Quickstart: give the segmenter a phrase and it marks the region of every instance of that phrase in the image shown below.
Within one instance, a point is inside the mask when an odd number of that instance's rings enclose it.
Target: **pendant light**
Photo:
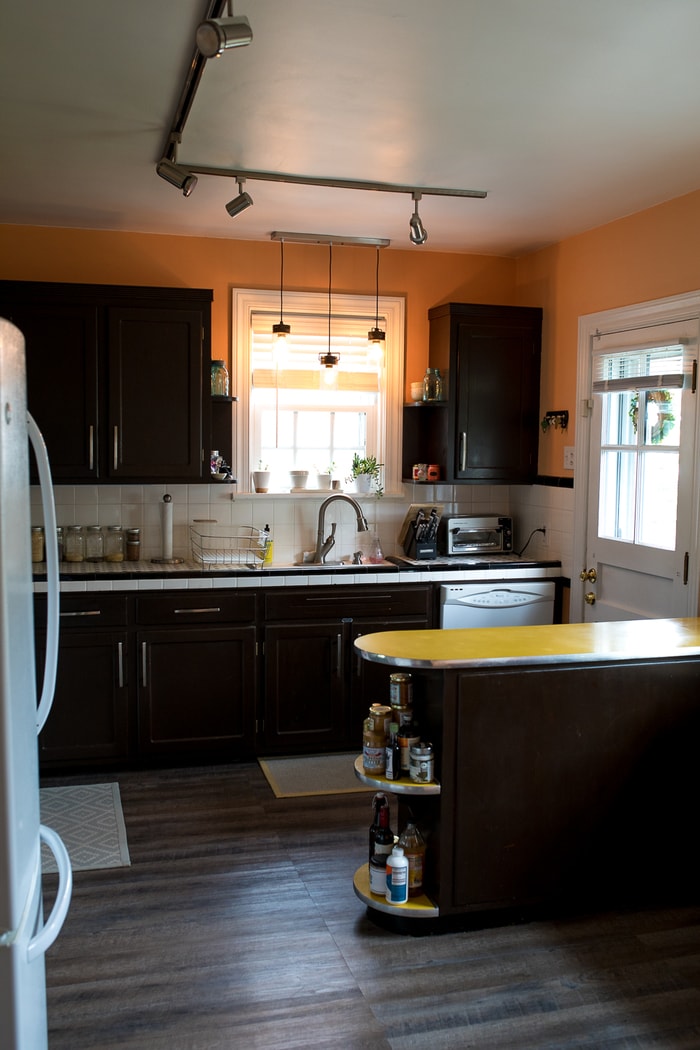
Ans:
[[[272,326],[273,336],[276,337],[273,344],[272,352],[273,360],[275,367],[279,367],[286,355],[288,348],[288,342],[287,338],[291,332],[291,327],[283,321],[283,297],[284,275],[284,241],[280,240],[280,321]]]
[[[323,380],[326,385],[333,385],[336,379],[336,373],[333,371],[338,364],[340,359],[340,355],[332,352],[331,347],[331,318],[332,314],[331,307],[332,275],[332,243],[329,243],[329,273],[328,296],[328,346],[326,354],[319,354],[319,362],[322,368],[322,376]]]
[[[375,293],[375,325],[368,333],[368,341],[370,345],[369,352],[369,356],[373,363],[380,364],[383,357],[383,350],[385,343],[385,332],[379,328],[378,321],[378,302],[379,280],[379,246],[376,249],[376,270]]]

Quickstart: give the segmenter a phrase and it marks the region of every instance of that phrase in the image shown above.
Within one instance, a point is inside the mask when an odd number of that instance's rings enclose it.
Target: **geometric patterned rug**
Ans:
[[[131,865],[118,783],[102,784],[44,788],[40,789],[40,807],[41,823],[55,830],[61,837],[68,851],[73,871],[111,868]],[[42,873],[57,872],[53,856],[48,848],[42,844]]]

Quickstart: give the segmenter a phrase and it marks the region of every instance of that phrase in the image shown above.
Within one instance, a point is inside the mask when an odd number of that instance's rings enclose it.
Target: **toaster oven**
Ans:
[[[469,554],[510,553],[513,548],[513,524],[511,516],[476,516],[456,515],[444,517],[441,521],[438,538],[440,553],[448,556]]]

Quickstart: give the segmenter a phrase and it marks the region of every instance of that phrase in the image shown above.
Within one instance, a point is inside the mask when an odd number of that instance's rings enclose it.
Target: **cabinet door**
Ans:
[[[128,646],[126,633],[119,632],[74,630],[62,632],[59,649],[56,687],[51,711],[39,738],[39,757],[43,768],[62,765],[88,765],[128,760],[129,754],[129,703],[127,673]],[[37,633],[37,664],[42,668],[45,649],[45,634]]]
[[[138,682],[138,749],[141,756],[189,757],[218,755],[222,758],[238,757],[253,750],[255,730],[255,627],[216,627],[144,631],[137,634]]]
[[[349,680],[348,623],[337,622],[324,624],[306,623],[269,625],[265,629],[264,660],[265,671],[262,739],[266,750],[286,753],[315,752],[320,753],[349,746]]]
[[[98,313],[96,307],[38,303],[31,305],[21,305],[12,309],[12,321],[24,334],[26,346],[27,391],[28,407],[40,429],[47,447],[54,479],[97,479],[99,457],[98,434]],[[32,480],[37,478],[32,455]]]
[[[200,479],[202,475],[203,436],[202,399],[203,392],[202,357],[203,324],[201,311],[127,306],[108,308],[109,406],[107,436],[107,473],[110,478],[157,478],[187,482]]]
[[[531,323],[503,322],[484,325],[462,322],[458,325],[455,390],[454,479],[476,481],[524,482],[534,480],[537,470],[539,396],[539,333]]]

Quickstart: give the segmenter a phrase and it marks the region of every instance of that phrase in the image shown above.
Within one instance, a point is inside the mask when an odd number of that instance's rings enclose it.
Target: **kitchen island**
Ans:
[[[354,646],[363,659],[414,675],[414,705],[423,737],[434,743],[440,799],[411,799],[411,810],[428,841],[426,887],[442,918],[494,910],[551,907],[629,906],[680,900],[696,894],[699,869],[694,841],[698,798],[697,750],[700,739],[700,618],[444,631],[386,632],[360,637]],[[402,821],[407,814],[403,795],[400,800]]]

